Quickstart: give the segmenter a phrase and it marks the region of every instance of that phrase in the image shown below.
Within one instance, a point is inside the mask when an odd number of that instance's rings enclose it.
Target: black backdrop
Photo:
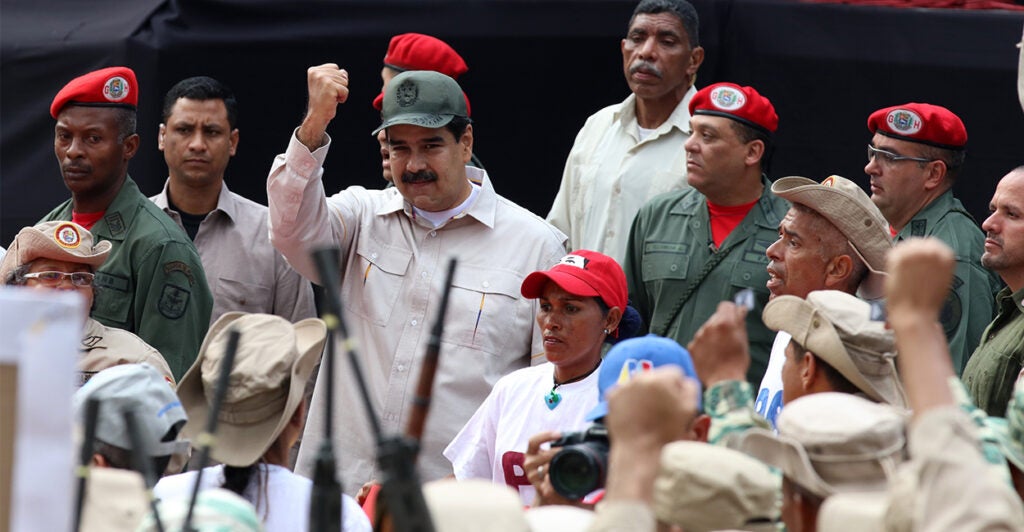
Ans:
[[[93,69],[122,63],[136,70],[141,87],[139,129],[143,143],[129,170],[147,195],[159,191],[167,172],[155,142],[163,92],[181,78],[206,73],[232,86],[240,101],[241,146],[227,173],[230,188],[265,203],[265,178],[274,154],[281,152],[304,111],[306,67],[336,61],[351,73],[351,98],[329,129],[335,141],[325,169],[329,192],[350,184],[381,185],[376,143],[369,133],[380,120],[370,103],[379,90],[381,61],[391,35],[411,31],[434,34],[453,44],[471,68],[461,81],[472,102],[477,149],[499,192],[543,217],[557,189],[564,161],[576,133],[588,115],[627,96],[618,46],[635,1],[508,0],[360,1],[178,0],[0,0],[0,243],[7,244],[21,226],[31,224],[68,195],[53,156],[49,102],[70,78]],[[708,57],[698,76],[698,87],[722,80],[752,85],[773,101],[780,116],[779,147],[770,176],[802,175],[820,180],[833,172],[867,185],[863,171],[867,115],[876,109],[913,100],[945,105],[961,115],[969,132],[968,166],[955,191],[981,221],[997,179],[1024,161],[1024,118],[1016,97],[1017,51],[1024,15],[1009,12],[887,8],[761,0],[692,0],[702,17],[700,36]]]

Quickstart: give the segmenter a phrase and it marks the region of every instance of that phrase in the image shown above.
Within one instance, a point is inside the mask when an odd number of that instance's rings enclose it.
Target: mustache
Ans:
[[[67,164],[60,167],[63,172],[72,171],[87,172],[91,172],[91,167],[86,164]]]
[[[663,75],[660,69],[653,63],[643,60],[636,60],[631,65],[629,70],[630,74],[641,72],[658,77],[660,79]]]
[[[989,232],[986,233],[986,238],[991,240],[995,242],[999,245],[1001,246],[1003,245],[1003,241],[1002,237]]]
[[[429,170],[423,170],[416,172],[404,172],[401,179],[403,183],[416,183],[432,181],[436,181],[438,178],[437,174]]]

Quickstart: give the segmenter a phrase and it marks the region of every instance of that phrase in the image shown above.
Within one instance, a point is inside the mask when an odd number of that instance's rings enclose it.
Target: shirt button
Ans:
[[[405,366],[400,364],[397,366],[397,370],[400,372],[402,372],[405,370]]]
[[[747,272],[743,274],[743,279],[746,280],[750,280],[751,276],[752,275],[748,272]]]
[[[426,279],[428,277],[428,273],[425,271],[423,272],[421,272],[421,278]]]
[[[482,283],[482,287],[484,288],[488,288],[490,286],[489,283],[490,282],[485,281]]]
[[[432,231],[430,231],[429,234],[432,237],[436,237],[437,235],[436,230]]]
[[[419,322],[415,319],[411,320],[411,326],[416,326],[418,323]]]
[[[674,272],[678,270],[678,266],[675,264],[674,264],[670,266],[670,271],[672,271]]]
[[[372,259],[376,259],[378,256],[378,254],[374,252],[375,253],[371,253],[371,257]]]
[[[615,233],[613,230],[609,230],[608,232],[607,230],[607,236],[610,237],[614,237]]]

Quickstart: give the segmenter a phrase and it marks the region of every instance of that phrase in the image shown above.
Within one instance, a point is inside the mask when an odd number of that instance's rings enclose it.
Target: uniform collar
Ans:
[[[895,237],[900,240],[912,237],[924,236],[928,233],[929,227],[935,224],[948,212],[952,210],[964,210],[959,201],[953,197],[952,189],[949,189],[939,196],[913,216],[912,218]]]

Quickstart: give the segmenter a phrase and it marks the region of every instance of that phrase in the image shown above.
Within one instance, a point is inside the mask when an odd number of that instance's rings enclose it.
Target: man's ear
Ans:
[[[464,164],[469,163],[472,157],[473,149],[473,129],[471,124],[466,126],[466,129],[458,142],[461,146],[462,152],[462,159]]]
[[[818,378],[818,366],[816,357],[810,351],[804,351],[800,363],[800,378],[801,384],[805,393],[813,388]]]
[[[240,137],[239,136],[239,130],[236,128],[230,132],[230,150],[229,152],[230,156],[234,156],[236,153]]]
[[[166,131],[166,126],[164,123],[160,123],[158,130],[158,150],[163,151],[165,147],[164,144],[164,139]]]
[[[139,134],[135,133],[126,138],[123,142],[125,148],[124,157],[124,161],[126,162],[134,157],[138,150],[140,142]]]
[[[942,185],[945,181],[948,172],[948,168],[944,160],[937,160],[926,163],[927,172],[924,184],[926,190],[931,190]]]
[[[94,453],[92,457],[91,464],[94,467],[103,468],[107,468],[111,467],[109,463],[106,458],[102,454]]]
[[[707,414],[700,414],[695,418],[691,424],[690,431],[694,441],[707,443],[711,419]]]
[[[759,139],[748,142],[744,161],[747,166],[760,166],[762,158],[765,156],[766,148],[764,141]]]
[[[847,280],[853,271],[853,258],[848,255],[843,254],[832,258],[827,265],[826,270],[825,287],[828,289],[841,289],[845,288],[847,284]]]

